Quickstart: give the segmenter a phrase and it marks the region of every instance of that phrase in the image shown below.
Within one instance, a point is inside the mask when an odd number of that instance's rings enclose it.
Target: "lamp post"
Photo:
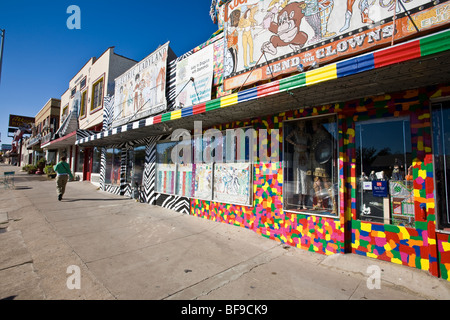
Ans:
[[[3,55],[4,43],[5,37],[5,33],[6,33],[4,29],[0,29],[1,42],[0,49],[0,84],[1,82],[1,73],[2,69]]]

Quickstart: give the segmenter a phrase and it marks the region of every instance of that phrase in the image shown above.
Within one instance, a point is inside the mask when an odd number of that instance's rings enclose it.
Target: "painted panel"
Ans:
[[[248,205],[252,205],[252,195],[253,191],[251,185],[252,179],[251,175],[252,169],[252,165],[248,163],[216,163],[214,167],[214,201],[237,204]]]
[[[323,65],[330,61],[342,58],[362,52],[379,48],[384,44],[393,43],[410,36],[419,36],[416,27],[422,32],[449,23],[448,7],[446,3],[430,2],[426,0],[416,0],[397,2],[390,0],[372,1],[357,1],[335,0],[308,0],[304,1],[294,0],[233,0],[226,4],[224,33],[226,45],[225,52],[224,88],[228,90],[270,79],[285,74],[296,72],[298,66],[307,67],[315,65]],[[405,10],[410,14],[415,24],[412,24]]]
[[[115,80],[115,88],[114,119],[113,126],[118,126],[133,120],[137,120],[166,110],[167,101],[166,100],[166,72],[169,49],[169,43],[166,43]]]

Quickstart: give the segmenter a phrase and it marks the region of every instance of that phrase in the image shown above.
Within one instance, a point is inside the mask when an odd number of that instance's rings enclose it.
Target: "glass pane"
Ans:
[[[284,158],[285,181],[284,185],[285,201],[285,208],[289,210],[302,211],[324,214],[338,214],[337,202],[338,198],[338,173],[337,150],[337,128],[336,119],[333,115],[332,117],[326,117],[307,119],[284,123]]]
[[[93,160],[92,173],[96,173],[99,174],[100,172],[101,154],[101,149],[96,147],[93,150]]]
[[[105,177],[105,183],[107,184],[111,184],[112,182],[113,163],[113,157],[114,149],[107,149],[106,154],[106,158]]]
[[[165,142],[157,144],[156,150],[157,152],[156,167],[156,191],[160,193],[171,194],[175,193],[176,166],[176,164],[172,160],[172,151],[174,147],[179,143],[177,142]]]
[[[448,200],[450,196],[450,103],[446,101],[446,103],[434,105],[432,115],[433,119],[433,142],[434,152],[435,170],[436,188],[438,223],[440,229],[450,229],[450,217],[449,202]]]
[[[121,167],[121,150],[119,149],[114,149],[112,167],[112,174],[111,179],[112,179],[111,183],[114,185],[120,185]]]
[[[134,186],[135,184],[142,185],[143,183],[143,175],[145,167],[146,148],[145,146],[141,146],[134,149],[134,160],[133,175],[132,177]]]
[[[80,149],[80,151],[78,155],[78,160],[76,170],[76,172],[83,172],[84,167],[85,151],[82,149]]]
[[[358,219],[388,224],[393,224],[414,227],[414,202],[412,174],[412,164],[410,124],[408,118],[396,119],[389,120],[386,119],[356,123],[356,165],[357,187],[357,208]]]

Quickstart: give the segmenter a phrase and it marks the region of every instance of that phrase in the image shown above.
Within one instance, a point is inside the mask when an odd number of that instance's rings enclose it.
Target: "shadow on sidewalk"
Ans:
[[[120,199],[113,199],[97,198],[93,198],[69,199],[65,199],[63,198],[61,202],[71,202],[88,201],[116,201],[133,200],[128,198]]]

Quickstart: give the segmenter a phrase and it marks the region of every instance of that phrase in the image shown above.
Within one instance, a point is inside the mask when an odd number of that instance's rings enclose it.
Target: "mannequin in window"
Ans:
[[[310,136],[306,129],[306,125],[305,121],[298,121],[294,130],[287,136],[286,141],[294,146],[293,164],[294,174],[294,178],[295,186],[294,193],[298,195],[298,203],[301,209],[307,209],[308,193],[309,187],[307,172],[308,172],[309,156],[308,144],[310,139]]]
[[[403,168],[402,164],[400,160],[396,158],[394,164],[392,174],[392,180],[396,181],[403,180],[403,176],[401,170]]]
[[[312,121],[312,129],[311,150],[310,154],[312,170],[311,173],[313,177],[313,186],[315,194],[316,202],[313,209],[329,209],[332,205],[332,213],[335,213],[337,209],[335,196],[332,183],[330,177],[330,166],[333,160],[332,154],[333,152],[331,136],[328,132],[318,120]],[[324,198],[328,196],[331,199],[326,208],[323,202]]]

